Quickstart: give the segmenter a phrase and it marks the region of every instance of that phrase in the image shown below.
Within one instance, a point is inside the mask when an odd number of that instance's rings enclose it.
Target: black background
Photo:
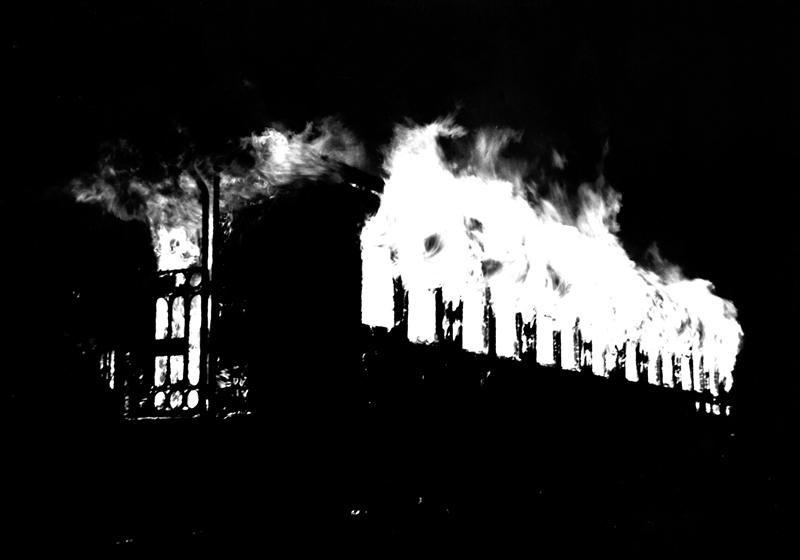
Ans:
[[[169,433],[132,434],[122,428],[78,352],[82,340],[150,328],[142,282],[154,265],[145,228],[73,203],[63,188],[71,178],[93,171],[104,143],[126,138],[155,160],[173,158],[191,144],[198,153],[222,152],[232,140],[279,121],[294,129],[325,115],[337,115],[370,147],[374,171],[395,123],[407,118],[423,123],[458,109],[458,121],[468,126],[513,126],[534,146],[553,146],[566,155],[574,181],[592,178],[607,140],[606,178],[622,194],[621,239],[631,255],[639,259],[653,241],[690,276],[711,279],[720,295],[736,303],[746,337],[736,372],[736,423],[732,462],[725,465],[723,502],[692,517],[689,506],[655,518],[660,541],[634,523],[623,530],[597,512],[579,523],[566,514],[547,524],[547,505],[535,504],[537,523],[592,550],[596,538],[612,548],[665,542],[682,551],[698,544],[774,546],[793,516],[789,458],[797,436],[789,428],[797,404],[794,351],[798,297],[794,118],[796,113],[794,32],[797,26],[788,2],[403,2],[340,3],[74,2],[53,6],[28,3],[7,10],[4,134],[10,151],[2,190],[7,336],[3,429],[8,432],[12,517],[33,546],[52,534],[100,542],[151,542],[161,521],[140,522],[137,493],[147,490],[122,474],[170,458]],[[358,410],[367,401],[353,375],[320,374],[321,354],[342,353],[326,363],[349,363],[341,344],[357,331],[358,255],[352,244],[363,208],[345,195],[316,185],[282,207],[266,209],[248,223],[233,270],[256,309],[290,323],[249,331],[248,348],[273,340],[275,353],[253,355],[270,374],[254,382],[266,420],[259,426],[236,427],[216,436],[186,436],[179,448],[186,463],[201,461],[192,484],[236,483],[238,464],[259,484],[238,491],[239,500],[217,491],[213,515],[204,516],[201,497],[187,498],[190,520],[176,525],[174,541],[231,543],[230,528],[241,522],[249,544],[274,546],[250,508],[271,502],[302,510],[297,500],[313,500],[319,510],[360,500],[376,510],[396,511],[384,481],[378,491],[343,489],[333,472],[357,482],[377,455],[389,462],[391,436],[372,449],[381,433],[338,438],[313,426],[327,424],[334,409],[331,433],[360,433]],[[421,539],[463,544],[482,532],[486,543],[513,540],[533,547],[548,529],[534,532],[523,507],[509,498],[502,502],[508,514],[485,513],[503,522],[442,522],[412,510],[413,530],[393,512],[351,538],[389,549]],[[289,304],[321,284],[330,295],[321,343],[314,357],[293,337],[320,308],[319,301]],[[335,526],[336,513],[310,520],[278,523],[302,543]],[[311,484],[289,466],[278,468],[285,480],[262,466],[289,452],[304,458]],[[681,537],[681,527],[709,522],[719,537]],[[511,439],[476,450],[506,457],[519,442]],[[520,413],[512,433],[542,432],[541,425]],[[454,485],[452,502],[469,503],[469,484]],[[549,441],[575,437],[576,429],[550,427]],[[562,486],[550,471],[538,474],[545,489]],[[301,499],[273,488],[308,487]],[[724,509],[731,524],[708,521]],[[74,518],[83,505],[93,512],[82,520]],[[648,481],[645,490],[656,492],[660,481]],[[401,467],[387,470],[403,481]],[[620,508],[634,519],[640,510]],[[401,440],[403,422],[393,422]]]

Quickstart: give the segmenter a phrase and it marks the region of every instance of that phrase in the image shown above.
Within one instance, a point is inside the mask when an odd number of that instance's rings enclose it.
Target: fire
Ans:
[[[583,184],[572,198],[560,184],[529,180],[529,168],[503,158],[503,149],[518,135],[504,130],[480,131],[472,135],[448,118],[423,127],[399,126],[384,161],[386,180],[379,208],[362,229],[362,320],[365,325],[390,329],[397,325],[396,290],[401,286],[407,295],[407,335],[412,342],[431,343],[443,336],[459,340],[465,351],[486,354],[492,346],[499,357],[517,359],[534,350],[538,363],[567,370],[590,369],[600,377],[618,369],[631,382],[643,377],[649,382],[717,395],[730,390],[742,333],[733,303],[716,296],[711,282],[687,278],[653,252],[655,267],[647,268],[633,262],[617,238],[621,196],[600,177],[592,184]],[[203,233],[203,196],[215,184],[220,214],[211,218],[230,224],[229,216],[243,206],[287,194],[300,179],[316,179],[347,183],[344,166],[364,168],[366,157],[362,145],[336,121],[326,120],[295,133],[274,127],[240,140],[240,156],[232,160],[201,158],[162,166],[161,173],[144,173],[136,157],[108,156],[94,176],[71,185],[78,201],[97,203],[124,220],[139,219],[149,224],[159,271],[186,271],[205,263],[210,278],[212,252],[200,250],[214,230]],[[154,387],[185,381],[197,386],[200,368],[200,295],[185,301],[172,297],[156,301],[155,339],[183,337],[188,341],[185,356],[155,356]],[[566,160],[554,151],[552,165],[563,169]],[[455,156],[445,154],[447,141],[456,145]],[[160,403],[170,403],[173,397],[161,391]],[[196,391],[185,398],[196,406]],[[487,336],[487,325],[492,324],[493,338]]]
[[[159,276],[172,282],[172,292],[159,295],[155,301],[155,342],[172,341],[154,352],[150,406],[157,411],[196,410],[201,398],[199,390],[203,365],[203,306],[206,310],[206,330],[210,330],[212,322],[211,295],[208,285],[212,280],[214,221],[230,224],[230,216],[243,206],[286,194],[298,180],[324,178],[341,182],[342,165],[361,166],[364,161],[364,149],[351,133],[334,120],[327,119],[319,123],[312,123],[299,133],[272,128],[241,140],[238,157],[233,161],[219,161],[209,157],[157,165],[155,171],[142,163],[140,155],[123,142],[104,159],[93,176],[72,182],[72,191],[79,202],[96,203],[122,220],[139,220],[149,225]],[[209,202],[214,195],[219,195],[219,208]]]
[[[122,220],[144,220],[150,227],[158,271],[177,270],[200,264],[200,239],[202,223],[201,189],[198,180],[210,183],[207,177],[210,169],[220,168],[220,210],[222,220],[243,206],[287,193],[298,179],[338,178],[338,163],[360,168],[364,163],[366,151],[353,134],[332,118],[309,124],[297,133],[274,127],[240,140],[240,151],[249,158],[246,164],[215,161],[208,157],[160,165],[156,171],[146,170],[139,154],[123,141],[100,162],[98,171],[90,177],[73,181],[72,190],[78,201],[98,204]]]
[[[588,364],[596,375],[607,376],[623,358],[625,378],[635,381],[646,364],[637,362],[637,352],[646,358],[647,380],[712,393],[729,390],[742,335],[733,304],[715,295],[710,281],[684,279],[678,268],[661,262],[660,271],[646,269],[631,261],[617,237],[621,196],[600,179],[593,185],[581,185],[574,205],[558,185],[550,185],[547,197],[541,185],[525,180],[522,169],[501,159],[500,152],[514,136],[504,131],[478,132],[465,159],[446,158],[442,140],[466,141],[468,132],[448,118],[423,127],[398,127],[384,164],[387,179],[379,210],[366,224],[361,235],[363,267],[362,322],[373,327],[394,328],[396,321],[392,293],[397,278],[408,293],[407,337],[413,342],[432,343],[436,337],[435,297],[440,289],[444,307],[461,309],[462,348],[470,352],[487,353],[484,310],[489,308],[494,316],[496,354],[517,359],[534,338],[538,363],[572,370]],[[555,364],[553,337],[560,346],[560,363]],[[555,153],[554,165],[563,166],[563,159]]]

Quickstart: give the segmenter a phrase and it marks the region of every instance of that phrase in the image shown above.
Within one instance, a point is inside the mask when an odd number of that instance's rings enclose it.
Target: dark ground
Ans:
[[[798,305],[797,244],[791,122],[796,115],[790,3],[615,3],[614,7],[552,2],[380,2],[362,6],[258,5],[224,9],[211,3],[71,4],[49,10],[15,7],[7,19],[6,52],[10,55],[6,134],[13,144],[2,198],[6,288],[2,419],[7,547],[54,548],[105,546],[151,551],[165,546],[184,551],[343,547],[373,555],[441,547],[447,551],[516,547],[570,551],[777,552],[794,524],[796,380],[791,356]],[[147,287],[154,265],[145,228],[75,205],[59,189],[71,178],[94,168],[100,144],[126,136],[156,160],[193,146],[198,153],[216,153],[226,141],[278,120],[295,127],[320,116],[338,113],[372,148],[388,140],[392,124],[407,116],[425,122],[459,106],[466,125],[499,124],[523,128],[531,148],[554,145],[569,157],[574,182],[591,176],[607,138],[606,177],[623,195],[622,240],[635,258],[653,241],[691,276],[709,277],[738,308],[746,338],[736,372],[735,415],[731,423],[699,417],[662,393],[531,371],[495,371],[488,379],[455,359],[436,367],[406,351],[365,377],[358,366],[365,339],[358,323],[358,202],[324,186],[309,186],[296,198],[255,211],[231,250],[228,278],[247,299],[252,319],[239,342],[253,367],[254,416],[223,423],[126,424],[80,351],[92,341],[140,336],[151,328]]]

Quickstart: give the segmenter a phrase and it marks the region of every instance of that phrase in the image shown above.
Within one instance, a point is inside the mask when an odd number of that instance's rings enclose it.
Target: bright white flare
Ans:
[[[479,134],[473,146],[472,165],[457,167],[445,158],[439,139],[465,137],[466,131],[447,119],[422,127],[399,127],[384,165],[388,177],[379,209],[362,230],[362,320],[366,325],[389,328],[396,322],[391,298],[393,278],[399,277],[408,293],[408,337],[415,342],[433,343],[436,331],[433,292],[440,287],[445,304],[463,302],[462,346],[469,351],[484,353],[484,297],[488,292],[495,319],[495,346],[498,356],[519,357],[520,345],[515,324],[517,313],[527,325],[536,319],[537,361],[546,365],[555,364],[553,337],[560,332],[561,363],[565,369],[576,369],[573,335],[577,319],[583,341],[592,343],[591,368],[598,375],[606,376],[620,358],[625,358],[624,375],[631,380],[637,379],[637,348],[649,361],[643,373],[651,383],[680,384],[689,389],[729,390],[742,334],[733,304],[715,295],[709,281],[684,279],[675,267],[659,274],[636,265],[624,251],[617,236],[616,216],[621,206],[620,195],[603,184],[581,186],[578,212],[569,209],[563,200],[543,198],[535,185],[524,183],[521,176],[502,168],[498,155],[510,136]],[[681,365],[673,372],[673,355]]]

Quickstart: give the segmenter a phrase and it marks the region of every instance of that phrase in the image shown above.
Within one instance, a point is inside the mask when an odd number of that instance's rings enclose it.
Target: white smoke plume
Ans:
[[[316,123],[309,123],[304,130],[296,133],[276,126],[242,139],[240,143],[240,157],[231,162],[215,158],[183,158],[178,161],[162,163],[154,169],[146,169],[139,154],[128,144],[121,142],[100,161],[96,173],[71,182],[71,189],[77,201],[97,204],[122,220],[140,220],[149,224],[160,270],[182,268],[196,263],[200,256],[199,239],[202,217],[201,190],[196,181],[210,182],[212,173],[220,173],[220,210],[228,215],[241,207],[290,192],[292,186],[302,179],[339,181],[342,164],[358,168],[365,164],[365,150],[350,131],[335,119],[328,118]]]

